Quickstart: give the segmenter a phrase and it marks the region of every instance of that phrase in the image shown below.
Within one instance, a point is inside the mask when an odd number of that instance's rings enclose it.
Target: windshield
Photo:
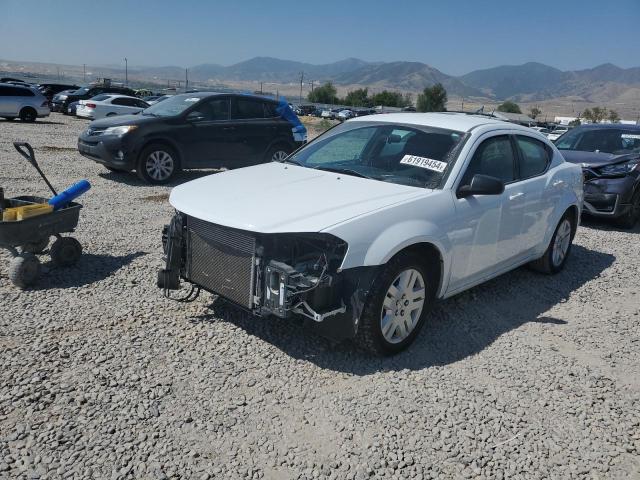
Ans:
[[[159,116],[164,117],[175,116],[180,114],[196,103],[203,99],[201,97],[188,95],[179,95],[170,97],[163,101],[157,103],[143,110],[142,114],[145,115]]]
[[[79,89],[74,91],[72,94],[75,95],[82,95],[86,94],[89,90],[89,87],[83,87]]]
[[[640,152],[640,129],[636,130],[627,130],[615,128],[604,128],[600,129],[594,128],[577,128],[567,132],[556,141],[557,148],[561,150],[573,150],[594,152],[596,151],[615,154],[637,153]]]
[[[386,124],[379,122],[347,122],[331,130],[321,137],[304,147],[286,160],[308,168],[331,171],[393,183],[426,188],[439,188],[449,166],[453,164],[458,151],[458,147],[465,136],[462,132],[422,126],[412,126],[401,124]]]

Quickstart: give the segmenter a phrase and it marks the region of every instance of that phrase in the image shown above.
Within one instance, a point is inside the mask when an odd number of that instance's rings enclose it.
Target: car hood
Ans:
[[[160,118],[149,115],[145,115],[139,114],[135,115],[129,114],[131,115],[117,115],[119,116],[105,118],[94,121],[90,124],[92,128],[99,128],[101,129],[111,127],[126,125],[140,125],[151,122]]]
[[[637,154],[614,154],[602,152],[594,152],[571,150],[559,150],[566,161],[591,168],[598,168],[603,166],[622,162],[638,156]]]
[[[273,162],[265,164],[224,172],[197,179],[174,188],[170,196],[170,204],[181,212],[205,221],[244,230],[264,233],[317,232],[360,215],[427,194],[431,190],[383,182],[302,167],[290,164]]]

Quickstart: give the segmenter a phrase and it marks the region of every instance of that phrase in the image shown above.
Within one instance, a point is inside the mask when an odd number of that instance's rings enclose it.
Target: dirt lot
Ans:
[[[170,188],[143,186],[134,176],[111,173],[76,154],[75,141],[86,121],[55,114],[33,125],[0,121],[0,183],[8,195],[48,193],[44,185],[10,145],[13,140],[30,141],[53,184],[62,188],[85,177],[94,185],[82,200],[84,207],[76,235],[86,251],[78,266],[67,269],[48,269],[37,288],[21,293],[7,279],[8,254],[0,253],[0,478],[186,478],[337,478],[495,478],[499,479],[640,478],[640,229],[625,233],[602,223],[581,226],[566,270],[553,278],[520,269],[440,304],[412,349],[393,358],[379,359],[359,353],[348,343],[334,345],[284,321],[246,318],[215,307],[207,293],[190,305],[166,301],[155,287],[156,270],[162,267],[160,229],[173,212],[166,201]],[[201,172],[185,174],[180,181],[196,178]]]

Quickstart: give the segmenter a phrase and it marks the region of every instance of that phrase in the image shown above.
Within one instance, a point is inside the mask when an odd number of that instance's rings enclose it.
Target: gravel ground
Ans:
[[[75,140],[86,122],[56,114],[34,125],[0,121],[0,182],[8,195],[48,193],[35,171],[12,150],[12,140],[31,141],[43,168],[54,185],[64,187],[84,177],[94,186],[86,196],[77,234],[86,252],[77,267],[47,270],[36,289],[21,292],[7,281],[8,254],[0,252],[0,478],[79,478],[83,479],[150,478],[335,478],[492,478],[503,479],[640,478],[640,273],[638,269],[640,229],[627,233],[599,223],[581,226],[566,270],[552,278],[521,269],[439,304],[413,348],[391,359],[372,358],[355,350],[350,343],[332,344],[284,321],[252,319],[215,306],[207,293],[190,305],[166,301],[154,285],[161,258],[160,229],[173,213],[166,200],[170,188],[143,186],[133,175],[113,174],[76,154]],[[183,175],[181,182],[202,173]]]

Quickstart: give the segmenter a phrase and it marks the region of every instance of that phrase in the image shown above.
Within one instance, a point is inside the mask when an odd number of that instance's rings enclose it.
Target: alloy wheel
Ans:
[[[421,273],[415,269],[408,269],[401,272],[390,285],[384,299],[380,316],[380,324],[382,333],[385,340],[390,343],[395,344],[402,342],[413,332],[419,321],[425,302],[425,282]]]
[[[567,254],[570,245],[571,237],[571,224],[569,220],[565,218],[558,227],[554,242],[552,254],[552,261],[554,266],[557,267],[562,264]]]
[[[160,150],[156,150],[148,155],[145,165],[146,171],[150,178],[156,181],[163,181],[168,179],[173,174],[175,166],[173,158],[166,151]]]
[[[272,161],[282,162],[288,155],[286,151],[282,150],[276,150],[272,156]]]

